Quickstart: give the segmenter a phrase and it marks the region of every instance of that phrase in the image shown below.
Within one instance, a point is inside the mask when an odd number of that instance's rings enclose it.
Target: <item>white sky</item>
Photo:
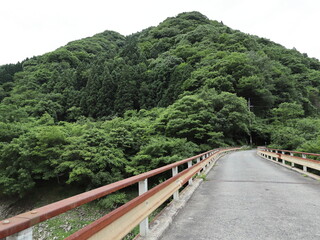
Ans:
[[[157,25],[168,17],[175,16],[181,12],[192,11],[199,11],[210,19],[221,21],[233,29],[267,38],[288,48],[295,48],[311,57],[320,58],[320,33],[319,29],[320,19],[320,0],[314,0],[178,0],[115,0],[111,1],[103,0],[0,0],[0,64],[15,63],[29,57],[46,53],[66,44],[71,41],[90,36],[106,30],[113,30],[125,35],[140,31],[148,27]]]

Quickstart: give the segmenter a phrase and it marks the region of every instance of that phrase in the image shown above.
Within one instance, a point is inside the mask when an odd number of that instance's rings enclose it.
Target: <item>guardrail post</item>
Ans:
[[[196,160],[197,163],[199,163],[201,159],[201,157],[198,157]],[[200,171],[196,174],[199,175],[200,175]]]
[[[149,227],[149,223],[148,218],[147,216],[139,225],[140,231],[140,235],[142,236],[146,236],[148,233]],[[141,195],[146,192],[148,191],[148,179],[145,179],[139,182],[139,195]]]
[[[174,167],[172,169],[172,176],[174,176],[178,174],[178,166]],[[178,189],[175,193],[174,191],[173,198],[174,200],[178,200],[179,198],[179,191]]]
[[[206,159],[206,155],[205,153],[202,157],[202,160]],[[203,166],[203,172],[206,168],[206,165]]]
[[[304,164],[303,167],[303,171],[307,172],[307,168]],[[302,158],[306,158],[306,154],[302,154]]]
[[[5,238],[7,240],[31,240],[33,239],[32,235],[33,231],[33,228],[31,227],[22,231],[12,235]]]
[[[191,177],[188,182],[189,185],[192,185],[193,181],[192,177]],[[188,161],[188,168],[192,167],[192,161]]]
[[[280,159],[282,160],[282,164],[285,164],[285,160],[284,159]],[[285,153],[283,150],[282,152],[283,156]]]
[[[291,166],[294,167],[295,166],[294,162],[291,162]],[[295,155],[291,152],[290,151],[290,156],[294,156]]]

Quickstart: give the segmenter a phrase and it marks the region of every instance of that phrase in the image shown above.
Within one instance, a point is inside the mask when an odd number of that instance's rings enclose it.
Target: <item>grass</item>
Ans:
[[[57,216],[46,221],[36,225],[34,228],[33,239],[52,239],[57,240],[64,239],[68,236],[79,230],[85,226],[91,223],[106,214],[101,207],[99,207],[97,203],[93,202],[79,207]]]
[[[207,181],[207,175],[202,173],[198,175],[197,178],[203,179],[203,181]]]
[[[114,209],[109,209],[100,204],[98,199],[89,203],[83,205],[64,213],[40,223],[34,226],[33,233],[33,239],[39,240],[48,239],[56,240],[60,240],[64,239],[72,234],[105,215]],[[37,190],[32,197],[34,198],[32,203],[25,211],[33,208],[37,208],[78,194],[84,190],[71,187],[67,185],[68,186],[52,186],[50,190],[39,188]],[[127,191],[127,198],[130,199],[135,197],[137,192],[129,188]]]
[[[38,224],[33,227],[33,239],[38,240],[50,239],[55,240],[62,240],[91,223],[105,215],[112,210],[105,207],[99,204],[99,200],[95,200],[95,201],[88,203],[52,218]],[[24,205],[21,211],[24,212],[36,208],[73,196],[82,192],[82,189],[77,189],[70,186],[62,186],[52,185],[49,192],[47,187],[42,188],[40,187],[35,191],[33,195],[20,200],[14,204]],[[127,188],[125,193],[128,201],[138,196],[136,187],[133,188]],[[169,199],[153,212],[149,217],[149,222],[151,222],[168,203],[171,200]],[[128,240],[134,239],[139,233],[139,226],[137,226],[123,239]],[[18,213],[13,213],[11,214],[15,215]]]
[[[56,240],[60,240],[64,239],[89,224],[100,218],[114,209],[108,209],[99,204],[99,200],[97,200],[92,202],[85,204],[79,207],[57,216],[46,221],[40,223],[34,226],[33,233],[33,239],[39,240],[48,239]],[[43,198],[38,198],[36,203],[37,207],[48,204],[55,201],[68,197],[69,197],[65,191],[61,192],[56,189],[49,192],[56,192],[49,195],[44,195]],[[139,226],[136,226],[128,235],[122,239],[127,240],[131,240],[135,238],[135,236],[139,234]],[[167,201],[154,211],[149,217],[149,222],[151,222],[157,215],[169,202]],[[128,200],[134,199],[137,195],[137,191],[133,189],[127,189],[126,195]],[[77,189],[69,192],[73,195],[77,194]],[[58,198],[57,194],[60,195]],[[38,194],[40,194],[41,190]]]

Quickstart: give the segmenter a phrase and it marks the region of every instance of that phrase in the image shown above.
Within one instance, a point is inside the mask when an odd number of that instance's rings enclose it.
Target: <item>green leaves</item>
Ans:
[[[281,121],[277,120],[269,127],[272,127],[271,136],[272,144],[270,145],[271,147],[287,149],[299,149],[299,151],[303,151],[315,153],[319,153],[318,149],[315,144],[316,144],[319,138],[320,132],[320,120],[316,118],[303,118],[301,119],[292,117],[292,113],[293,114],[288,106],[295,107],[297,105],[291,105],[285,104],[281,109],[281,113],[286,115],[284,117],[290,117],[290,119],[286,121]],[[283,109],[286,105],[287,109]],[[301,109],[301,106],[297,108]]]
[[[305,141],[305,139],[299,135],[300,131],[296,129],[291,127],[282,126],[277,128],[276,128],[272,134],[271,138],[272,144],[269,146],[273,146],[277,148],[284,149],[295,149]]]
[[[133,157],[129,164],[126,168],[127,171],[134,174],[134,175],[155,169],[160,167],[188,157],[193,155],[198,150],[196,145],[194,143],[186,141],[186,139],[166,138],[168,137],[159,136],[157,137],[151,138],[149,143],[143,146],[139,152]]]
[[[183,97],[177,101],[166,110],[160,118],[159,129],[163,131],[168,136],[172,137],[185,138],[197,144],[209,144],[215,146],[219,146],[223,141],[224,143],[223,137],[228,139],[227,141],[235,142],[240,138],[249,134],[249,123],[252,116],[249,112],[244,99],[240,98],[233,94],[224,92],[218,94],[212,90],[206,90],[197,95],[191,95]]]
[[[297,150],[300,151],[312,153],[320,153],[320,140],[319,135],[318,137],[314,139],[303,143],[299,146]]]
[[[122,151],[113,147],[108,140],[108,136],[100,129],[89,127],[79,124],[68,124],[66,122],[64,126],[48,125],[32,126],[23,134],[7,143],[0,144],[0,178],[2,179],[0,183],[1,189],[7,188],[3,193],[10,194],[18,194],[22,195],[34,187],[37,181],[58,179],[59,181],[81,185],[85,184],[87,188],[104,185],[121,179],[125,162]]]
[[[301,117],[304,115],[304,111],[302,106],[300,104],[296,103],[290,103],[284,102],[286,103],[281,103],[278,108],[274,108],[272,111],[273,114],[276,120],[281,121],[287,121],[292,120],[296,118]]]
[[[164,120],[167,121],[166,127],[165,131],[168,136],[172,136],[182,138],[186,138],[190,141],[196,142],[197,143],[201,142],[205,142],[209,137],[208,133],[213,130],[213,126],[208,125],[214,116],[207,112],[207,104],[204,100],[199,98],[196,96],[186,96],[179,100],[169,108],[165,116]]]

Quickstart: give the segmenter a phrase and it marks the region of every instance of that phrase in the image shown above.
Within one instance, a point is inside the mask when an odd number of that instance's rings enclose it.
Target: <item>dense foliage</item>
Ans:
[[[73,184],[87,188],[96,187],[173,162],[196,153],[220,146],[248,144],[251,136],[255,145],[270,144],[274,147],[320,152],[320,120],[318,119],[320,106],[320,61],[294,50],[290,50],[268,40],[236,31],[216,21],[211,21],[198,12],[189,12],[167,19],[159,25],[125,37],[115,32],[107,31],[88,38],[72,42],[52,52],[26,60],[21,63],[0,66],[0,194],[23,195],[40,183],[55,181],[59,184]]]

